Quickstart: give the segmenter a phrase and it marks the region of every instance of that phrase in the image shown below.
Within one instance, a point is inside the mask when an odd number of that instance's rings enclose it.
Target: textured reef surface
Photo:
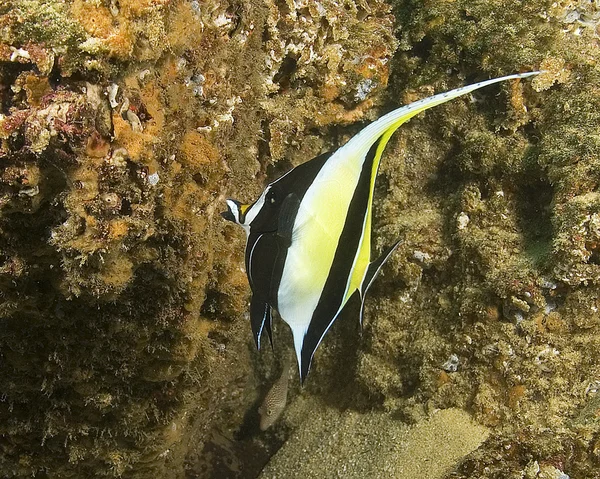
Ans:
[[[360,443],[360,452],[372,460],[381,448],[401,437],[421,451],[436,451],[436,434],[419,434],[443,419],[449,430],[482,438],[441,463],[429,477],[528,478],[598,477],[600,451],[600,7],[589,1],[456,0],[452,2],[401,0],[9,0],[0,4],[0,473],[1,477],[254,478],[285,442],[262,477],[283,477],[304,448],[317,446],[336,423],[364,434],[377,429],[384,442]],[[244,234],[219,216],[226,196],[252,201],[268,181],[323,151],[337,148],[369,121],[402,104],[478,80],[536,68],[548,71],[535,79],[497,85],[429,111],[402,127],[389,143],[377,182],[374,231],[377,250],[400,238],[404,240],[373,288],[362,333],[351,314],[337,321],[320,347],[308,384],[301,390],[293,377],[289,405],[280,422],[262,434],[258,429],[257,404],[278,374],[291,339],[284,325],[276,323],[274,351],[255,352],[247,319],[248,284],[243,269]],[[383,459],[397,462],[390,471],[413,471],[403,450],[386,448]],[[326,453],[301,470],[318,478],[330,460]],[[339,441],[339,451],[352,457],[357,438]]]

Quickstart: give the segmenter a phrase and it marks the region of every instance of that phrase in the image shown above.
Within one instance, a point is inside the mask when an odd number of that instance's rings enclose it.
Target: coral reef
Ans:
[[[317,155],[325,147],[329,147],[320,128],[331,124],[350,123],[359,120],[373,103],[376,94],[386,87],[389,73],[388,62],[396,46],[395,38],[391,34],[393,27],[388,5],[381,1],[364,2],[344,1],[339,3],[330,1],[294,1],[288,0],[270,7],[265,30],[268,72],[266,80],[267,91],[280,93],[264,102],[264,107],[270,116],[268,133],[270,157],[275,161],[285,158],[289,164],[295,165]]]
[[[390,7],[381,0],[359,1],[290,2],[163,0],[18,0],[0,5],[0,470],[2,477],[184,477],[184,467],[194,468],[204,443],[214,436],[215,429],[238,423],[256,396],[250,338],[245,320],[248,288],[241,266],[243,239],[219,217],[225,194],[251,199],[261,188],[270,166],[285,156],[284,166],[303,160],[327,144],[328,128],[363,118],[380,99],[389,75],[388,64],[395,48]]]

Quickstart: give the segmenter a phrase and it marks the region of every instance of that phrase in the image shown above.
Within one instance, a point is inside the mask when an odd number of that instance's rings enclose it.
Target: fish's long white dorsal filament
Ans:
[[[509,80],[525,78],[542,73],[541,71],[534,71],[525,73],[509,75],[476,83],[445,92],[417,101],[405,106],[392,111],[372,123],[366,127],[349,141],[344,147],[351,145],[352,148],[364,149],[366,145],[371,145],[385,133],[389,137],[400,125],[419,113],[426,110],[484,87],[497,83]],[[387,141],[379,147],[383,150]]]

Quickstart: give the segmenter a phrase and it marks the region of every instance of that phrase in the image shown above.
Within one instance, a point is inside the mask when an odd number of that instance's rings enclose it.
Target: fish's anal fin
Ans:
[[[380,271],[382,267],[396,249],[402,242],[402,240],[398,240],[384,251],[376,260],[370,263],[360,288],[360,297],[361,301],[360,314],[360,324],[362,327],[366,294]]]
[[[260,342],[263,329],[266,325],[268,335],[272,346],[272,333],[271,329],[272,319],[272,315],[271,306],[266,302],[260,299],[255,295],[253,295],[251,300],[250,311],[251,328],[252,328],[253,335],[257,349],[260,350]]]
[[[278,219],[278,223],[277,236],[283,239],[285,246],[290,246],[292,241],[292,235],[294,223],[300,204],[300,200],[295,193],[290,193],[285,198],[282,203]]]
[[[298,339],[296,337],[296,332],[292,329],[294,336],[294,344],[296,351],[301,384],[303,385],[310,369],[313,357],[316,350],[320,344],[328,330],[339,317],[344,315],[347,309],[356,308],[356,301],[360,299],[360,293],[357,289],[336,314],[327,322],[319,323],[321,327],[311,328]]]

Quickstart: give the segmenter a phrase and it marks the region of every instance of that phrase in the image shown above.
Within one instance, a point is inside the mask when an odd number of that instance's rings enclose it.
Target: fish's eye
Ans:
[[[270,190],[267,194],[267,198],[266,196],[267,201],[271,204],[273,204],[276,202],[277,196],[275,192],[276,191]]]

